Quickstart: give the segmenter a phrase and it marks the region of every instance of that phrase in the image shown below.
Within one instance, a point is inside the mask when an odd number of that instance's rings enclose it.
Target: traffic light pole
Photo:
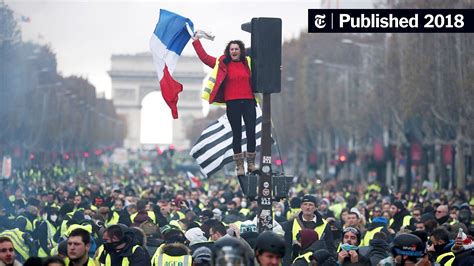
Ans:
[[[271,147],[272,143],[271,138],[271,94],[267,93],[263,94],[262,120],[261,159],[260,165],[261,173],[259,178],[258,197],[258,204],[259,208],[258,219],[258,231],[261,232],[273,229],[272,201],[273,191],[271,161]]]
[[[282,20],[279,18],[271,18],[261,17],[259,18],[252,18],[251,22],[242,24],[241,28],[245,31],[251,33],[252,81],[252,87],[254,92],[263,93],[262,136],[260,170],[258,174],[254,174],[239,179],[244,186],[242,190],[247,192],[249,196],[254,195],[256,182],[255,177],[258,178],[258,187],[257,200],[259,208],[258,219],[258,230],[261,232],[273,229],[272,200],[277,198],[281,193],[279,188],[274,189],[273,180],[278,186],[280,178],[273,179],[272,173],[271,144],[272,146],[271,131],[271,93],[279,93],[281,90],[281,60]]]

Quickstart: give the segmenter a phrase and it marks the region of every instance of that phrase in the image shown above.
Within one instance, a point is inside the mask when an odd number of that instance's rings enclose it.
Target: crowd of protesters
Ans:
[[[29,169],[16,172],[11,179],[2,181],[0,216],[0,265],[225,265],[468,265],[474,265],[473,221],[474,201],[473,190],[470,186],[463,190],[432,190],[415,183],[410,193],[396,193],[375,183],[355,183],[349,180],[318,182],[313,178],[299,178],[291,190],[289,197],[273,204],[273,232],[257,233],[258,204],[243,195],[236,178],[213,178],[202,180],[198,186],[179,173],[171,176],[152,176],[136,168],[106,168],[89,172],[56,166],[46,169]]]

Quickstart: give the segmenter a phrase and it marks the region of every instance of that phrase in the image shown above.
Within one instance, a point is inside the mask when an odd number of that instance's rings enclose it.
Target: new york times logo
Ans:
[[[326,26],[326,22],[325,21],[326,15],[324,14],[322,15],[315,15],[314,25],[319,29],[321,29],[325,27]]]
[[[470,9],[375,9],[368,10],[357,9],[308,9],[308,32],[312,33],[323,32],[391,32],[474,32],[474,10]]]

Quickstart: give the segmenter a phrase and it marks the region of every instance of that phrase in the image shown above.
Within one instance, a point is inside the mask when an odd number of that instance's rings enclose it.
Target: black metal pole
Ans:
[[[272,144],[271,137],[271,98],[269,93],[263,93],[262,127],[261,162],[260,164],[261,174],[259,178],[258,201],[259,208],[258,221],[258,231],[261,232],[269,230],[272,230],[273,226],[272,205],[272,190],[271,145]]]

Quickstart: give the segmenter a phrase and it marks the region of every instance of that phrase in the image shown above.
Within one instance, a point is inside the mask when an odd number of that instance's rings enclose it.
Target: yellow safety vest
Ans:
[[[38,257],[43,258],[47,257],[49,256],[47,252],[41,247],[38,249],[37,255]]]
[[[48,220],[46,220],[46,221],[48,228],[48,237],[49,235],[52,241],[54,235],[56,234],[57,230],[55,226]]]
[[[15,250],[23,259],[23,261],[25,261],[30,257],[29,252],[29,248],[25,244],[23,236],[24,232],[23,232],[17,228],[9,230],[6,230],[0,234],[0,236],[8,237],[12,242]]]
[[[104,251],[104,246],[103,244],[99,246],[96,251],[94,256],[94,260],[98,266],[99,264],[100,266],[100,262],[99,260],[101,256]]]
[[[345,206],[345,204],[343,203],[336,203],[329,207],[330,210],[334,212],[334,216],[337,217],[339,217],[342,211],[342,210]]]
[[[87,265],[88,266],[95,266],[99,264],[96,264],[96,262],[90,258],[88,258]],[[67,256],[66,258],[64,258],[65,265],[68,266],[70,265],[70,260]]]
[[[164,253],[162,253],[156,257],[155,256],[152,260],[152,266],[191,266],[192,264],[192,258],[190,255],[176,256],[171,256]]]
[[[68,217],[68,219],[62,221],[62,222],[59,229],[60,231],[60,236],[64,236],[66,233],[68,228],[67,223],[71,218],[72,217]]]
[[[110,220],[105,222],[106,227],[110,227],[109,226],[117,224],[119,221],[120,215],[116,212],[114,211]],[[136,214],[135,215],[136,217]],[[132,221],[133,223],[133,220]]]
[[[185,214],[184,213],[180,211],[176,211],[173,215],[172,213],[171,216],[173,220],[180,220],[185,218]],[[178,216],[177,219],[176,218],[175,216]]]
[[[22,215],[20,215],[15,219],[18,220],[20,218],[22,218],[26,220],[26,224],[25,229],[26,231],[33,232],[35,228],[34,224],[26,217]]]
[[[293,216],[295,216],[302,210],[299,208],[291,208],[287,213],[286,218],[288,219],[286,220],[291,220]]]
[[[403,222],[401,227],[405,227],[409,225],[410,225],[410,221],[412,218],[412,216],[411,215],[407,215],[403,218]],[[390,227],[393,224],[394,220],[395,219],[391,218],[389,224]]]
[[[231,223],[235,225],[239,228],[239,231],[242,223],[241,221],[237,221],[235,222]]]
[[[294,259],[293,263],[294,263],[299,259],[303,258],[309,265],[311,263],[310,258],[313,254],[314,253],[310,251],[300,255]]]
[[[198,206],[198,208],[202,210],[206,208],[206,207],[201,201]]]
[[[111,258],[110,254],[106,254],[105,260],[105,264],[100,264],[102,265],[109,266],[113,265],[111,263]],[[123,257],[121,264],[121,266],[128,266],[130,265],[129,258],[127,257]],[[132,255],[136,250],[136,249],[140,247],[139,245],[136,245],[132,247]]]
[[[241,208],[239,212],[240,213],[244,215],[245,216],[247,216],[249,213],[251,211],[247,208]]]
[[[149,216],[153,223],[156,223],[156,217],[154,212],[152,211],[147,211],[148,216]],[[137,216],[138,212],[135,213],[130,216],[130,218],[132,223],[134,222],[134,218]]]
[[[47,219],[43,221],[46,223],[47,227],[47,234],[48,238],[47,241],[52,250],[49,252],[52,253],[54,247],[58,245],[57,244],[53,239],[53,238],[56,233],[56,229]],[[42,257],[42,258],[50,256],[52,254],[48,254],[41,246],[38,250],[38,257]],[[41,220],[36,221],[39,222],[41,222]]]
[[[376,228],[366,232],[365,236],[364,237],[359,246],[369,246],[369,241],[374,238],[374,235],[379,232],[385,227],[383,226],[378,226],[380,227],[376,227]]]
[[[436,262],[443,266],[449,266],[453,265],[454,259],[455,261],[455,256],[453,252],[447,252],[440,255],[436,258]]]
[[[59,251],[58,253],[58,245],[56,245],[56,246],[52,248],[50,252],[50,256],[54,256],[58,255]]]
[[[202,90],[201,98],[206,101],[209,102],[211,94],[214,89],[220,62],[219,63],[219,58],[216,58],[216,63],[209,77],[205,87],[203,91]],[[249,67],[251,70],[251,58],[248,56],[246,56],[246,60]],[[223,103],[212,103],[218,105]]]
[[[88,224],[84,225],[75,224],[71,224],[67,229],[64,235],[68,237],[72,231],[76,230],[77,229],[82,229],[86,231],[91,234],[92,234],[92,225]]]
[[[167,244],[163,243],[156,249],[156,250],[152,257],[152,263],[154,259],[154,258],[159,256],[159,255],[163,253],[163,247]]]
[[[377,192],[381,192],[381,187],[379,185],[375,184],[372,184],[367,187],[367,191],[369,191],[373,190]]]
[[[293,242],[297,239],[297,235],[301,230],[303,227],[302,221],[301,221],[299,217],[296,217],[294,220],[292,230],[292,238]],[[314,228],[314,232],[315,230],[318,235],[318,238],[321,240],[323,237],[323,233],[326,227],[327,223],[325,219],[322,219],[323,222],[324,223]]]

